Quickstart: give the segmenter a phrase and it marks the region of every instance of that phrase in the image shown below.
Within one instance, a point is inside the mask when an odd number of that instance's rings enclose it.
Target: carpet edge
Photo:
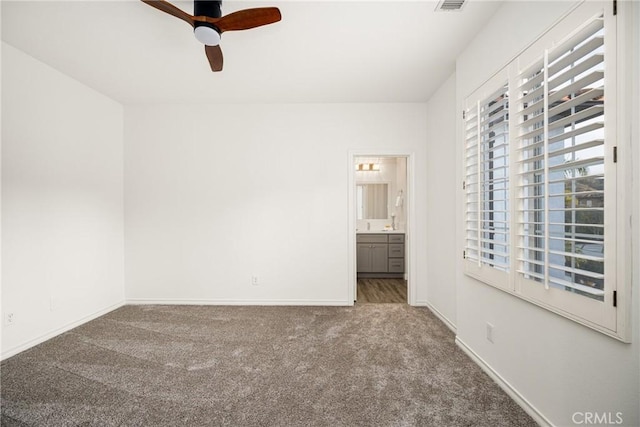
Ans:
[[[95,319],[113,311],[126,305],[126,301],[122,300],[117,303],[85,316],[77,320],[73,321],[51,331],[16,346],[9,349],[2,349],[2,353],[0,355],[0,361],[3,361],[46,341],[62,334],[68,331]]]
[[[457,333],[457,328],[453,322],[437,309],[433,305],[426,301],[418,301],[416,306],[422,306],[427,308],[440,320],[456,335]]]
[[[474,351],[456,335],[455,344],[479,366],[503,391],[527,413],[536,423],[542,427],[554,427],[554,424],[548,419],[515,388],[507,381]]]

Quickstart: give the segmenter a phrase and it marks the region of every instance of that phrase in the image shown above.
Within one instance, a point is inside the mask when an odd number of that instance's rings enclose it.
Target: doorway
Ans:
[[[412,190],[412,155],[401,153],[374,154],[374,155],[350,153],[349,196],[350,257],[350,290],[354,303],[413,303],[411,288],[411,257],[413,253],[411,249],[411,202],[410,197]]]

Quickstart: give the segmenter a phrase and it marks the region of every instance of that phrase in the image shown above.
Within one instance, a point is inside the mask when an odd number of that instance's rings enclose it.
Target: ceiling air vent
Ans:
[[[437,5],[435,11],[460,11],[463,7],[466,1],[467,0],[440,0]]]

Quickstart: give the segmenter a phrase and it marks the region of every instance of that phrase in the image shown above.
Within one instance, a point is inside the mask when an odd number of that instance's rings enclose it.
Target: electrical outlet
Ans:
[[[493,343],[494,341],[494,325],[491,325],[493,324],[487,322],[486,325],[486,338],[489,342]]]
[[[251,278],[251,283],[253,286],[257,286],[259,285],[259,281],[257,276],[256,275],[252,275]]]
[[[5,324],[6,326],[10,326],[14,324],[15,320],[15,314],[13,313],[6,313],[5,316]]]

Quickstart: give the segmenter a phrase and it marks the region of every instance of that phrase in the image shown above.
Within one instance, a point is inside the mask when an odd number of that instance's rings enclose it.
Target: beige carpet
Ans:
[[[535,426],[534,422],[454,344],[454,335],[426,309],[400,304],[367,304],[345,307],[126,306],[9,359],[1,364],[2,426],[424,426]]]

